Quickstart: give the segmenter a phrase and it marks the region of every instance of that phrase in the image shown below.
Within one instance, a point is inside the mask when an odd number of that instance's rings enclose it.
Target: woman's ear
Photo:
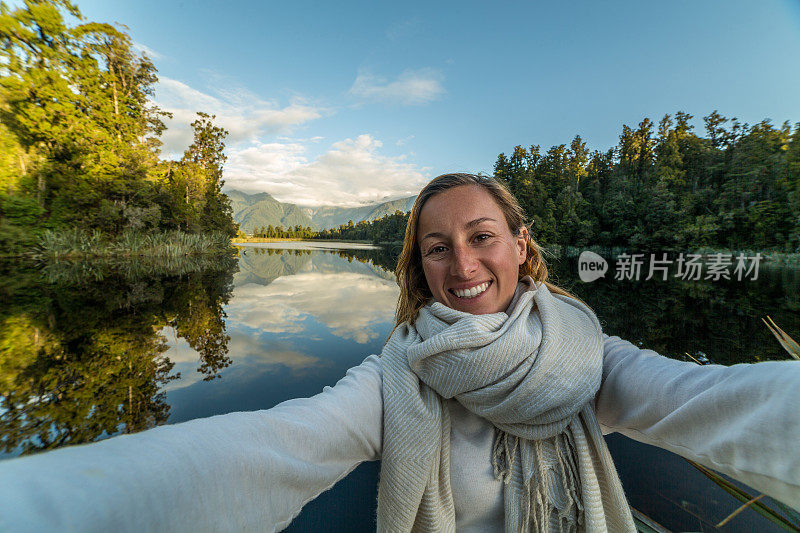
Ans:
[[[516,238],[516,244],[518,252],[518,264],[521,265],[526,261],[527,257],[527,251],[528,231],[526,227],[522,226],[519,231]]]

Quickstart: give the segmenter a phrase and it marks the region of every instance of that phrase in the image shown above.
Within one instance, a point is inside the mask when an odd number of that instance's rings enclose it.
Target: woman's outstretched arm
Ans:
[[[636,440],[663,448],[733,477],[800,510],[800,378],[800,363],[793,361],[735,365],[731,366],[709,365],[704,366],[666,358],[651,350],[641,349],[617,337],[606,337],[602,386],[596,400],[598,419],[605,432],[618,432]]]
[[[288,401],[268,410],[227,414],[158,428],[136,434],[116,437],[97,443],[66,448],[33,456],[0,462],[0,531],[275,531],[285,528],[306,503],[337,482],[363,461],[379,459],[381,451],[382,420],[380,360],[372,355],[359,366],[351,369],[337,385],[313,397]]]

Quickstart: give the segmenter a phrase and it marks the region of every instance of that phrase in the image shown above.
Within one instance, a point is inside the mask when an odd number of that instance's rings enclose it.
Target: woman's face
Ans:
[[[519,267],[526,259],[526,229],[522,228],[519,236],[513,235],[499,206],[486,190],[476,185],[466,185],[447,190],[429,198],[420,212],[417,232],[424,274],[433,297],[439,302],[454,309],[475,314],[484,314],[505,311],[510,303],[517,286]]]

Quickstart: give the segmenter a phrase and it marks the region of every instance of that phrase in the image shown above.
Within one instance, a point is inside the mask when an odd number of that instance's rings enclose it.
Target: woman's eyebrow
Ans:
[[[443,234],[439,232],[430,232],[422,237],[419,241],[424,241],[425,239],[432,238],[444,238],[444,234]]]
[[[465,224],[465,228],[469,229],[474,227],[484,222],[490,221],[493,222],[497,222],[496,220],[489,217],[480,217],[469,222]],[[421,237],[420,241],[430,238],[443,238],[446,236],[442,233],[438,232],[430,232]]]
[[[482,217],[473,220],[469,222],[464,226],[469,229],[482,223],[488,221],[497,222],[496,220],[489,217]]]

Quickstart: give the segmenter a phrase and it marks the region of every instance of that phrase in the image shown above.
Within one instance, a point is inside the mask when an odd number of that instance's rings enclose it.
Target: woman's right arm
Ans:
[[[277,531],[286,527],[306,503],[342,479],[361,462],[380,458],[382,435],[382,404],[380,358],[371,355],[334,386],[311,398],[290,400],[268,410],[228,414],[160,427],[137,434],[120,436],[96,443],[65,448],[32,456],[0,462],[0,531],[197,531],[256,530]]]
[[[774,498],[800,510],[800,418],[797,413],[800,402],[800,363],[793,361],[775,361],[729,366],[696,364],[667,358],[651,350],[639,348],[617,337],[605,336],[603,382],[596,399],[597,417],[605,433],[616,431],[638,441],[663,448],[740,480]]]

